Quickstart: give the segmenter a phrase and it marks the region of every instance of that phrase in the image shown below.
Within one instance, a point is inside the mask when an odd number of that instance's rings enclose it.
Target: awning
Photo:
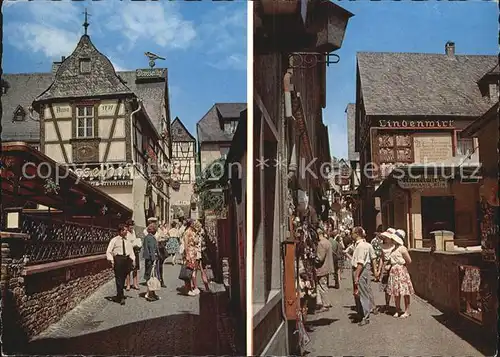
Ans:
[[[92,186],[70,171],[69,165],[59,164],[47,156],[23,142],[2,143],[1,164],[1,177],[2,199],[4,207],[13,207],[24,206],[27,202],[31,202],[57,209],[75,216],[113,216],[120,219],[130,219],[133,211],[99,189]]]

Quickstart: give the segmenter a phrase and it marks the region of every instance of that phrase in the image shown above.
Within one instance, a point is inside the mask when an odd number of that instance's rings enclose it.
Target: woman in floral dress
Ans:
[[[175,265],[178,252],[179,252],[180,241],[179,240],[179,231],[177,228],[177,221],[176,223],[175,221],[171,223],[171,227],[169,231],[168,232],[168,237],[166,245],[167,254],[171,257],[172,257],[172,265]]]
[[[189,224],[183,236],[185,253],[185,262],[186,266],[193,270],[193,277],[198,267],[198,262],[199,238],[197,233],[192,224]],[[194,296],[198,295],[200,291],[197,289],[193,283],[193,279],[190,281],[186,281],[186,288],[188,296]]]
[[[396,248],[390,253],[390,264],[391,266],[388,279],[387,292],[389,295],[394,297],[396,308],[396,312],[393,317],[408,318],[410,315],[409,309],[410,305],[410,296],[415,293],[407,267],[407,265],[411,263],[411,258],[407,249],[404,245],[405,232],[401,230],[397,230],[393,235],[389,233],[391,238],[395,242]],[[401,310],[401,296],[404,296],[405,309],[404,314]]]

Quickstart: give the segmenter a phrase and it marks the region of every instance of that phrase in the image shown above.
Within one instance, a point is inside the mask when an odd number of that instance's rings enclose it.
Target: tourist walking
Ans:
[[[157,271],[157,275],[159,278],[161,285],[164,289],[166,287],[164,283],[163,274],[163,265],[165,260],[167,256],[166,244],[167,240],[167,231],[163,223],[159,228],[157,233],[155,236],[156,240],[157,240],[158,258],[156,266]]]
[[[338,238],[338,231],[333,229],[329,240],[331,244],[332,248],[333,268],[333,277],[334,283],[333,287],[336,289],[340,289],[340,271],[341,257],[343,254],[343,250]]]
[[[190,222],[186,224],[186,229],[183,236],[184,251],[185,263],[186,267],[193,270],[190,281],[189,279],[185,281],[185,288],[187,295],[191,296],[195,296],[199,294],[200,290],[196,286],[193,277],[198,266],[198,248],[199,244],[198,240],[199,238],[193,226],[194,222]]]
[[[394,242],[391,237],[396,231],[394,228],[388,228],[387,231],[381,233],[380,236],[383,242],[381,245],[382,254],[379,260],[377,276],[380,283],[380,287],[381,291],[385,293],[385,305],[381,311],[388,312],[390,307],[390,302],[391,296],[388,294],[387,287],[389,277],[389,273],[391,268],[390,259],[390,255],[395,248]]]
[[[120,303],[121,305],[125,305],[125,301],[124,290],[126,277],[134,266],[135,262],[135,256],[132,245],[128,242],[126,238],[128,230],[126,225],[120,224],[118,227],[118,235],[109,242],[106,253],[106,257],[112,266],[114,271],[116,288],[117,293],[116,294],[115,301]]]
[[[144,239],[144,247],[143,256],[145,260],[145,267],[144,278],[147,286],[147,283],[151,277],[154,262],[158,260],[158,246],[157,241],[155,237],[155,233],[157,232],[157,228],[155,224],[152,223],[146,228],[147,234]],[[149,286],[145,296],[146,299],[151,301],[157,299],[156,292],[150,291]]]
[[[166,245],[167,255],[171,257],[171,264],[174,265],[176,264],[177,257],[179,253],[179,248],[180,244],[179,239],[180,239],[179,230],[177,227],[177,221],[176,223],[175,221],[171,223],[171,227],[169,231],[168,229],[167,240]]]
[[[128,230],[126,238],[128,242],[132,244],[133,249],[135,257],[135,265],[130,274],[127,274],[126,281],[126,290],[129,291],[131,286],[131,280],[133,283],[132,288],[136,290],[140,290],[139,285],[139,281],[138,277],[140,269],[140,251],[142,247],[142,240],[136,236],[134,228],[135,224],[134,220],[127,220],[126,224]]]
[[[395,248],[390,255],[390,263],[391,267],[388,280],[387,293],[395,298],[396,312],[393,317],[406,318],[410,316],[410,297],[414,292],[413,286],[411,280],[407,267],[408,264],[411,264],[411,258],[407,249],[404,245],[405,233],[403,230],[398,230],[390,237],[395,243]],[[405,309],[404,313],[401,311],[401,296],[404,296]]]
[[[383,243],[383,239],[380,236],[381,233],[384,232],[383,227],[382,225],[379,225],[375,234],[374,238],[370,242],[374,250],[377,257],[377,262],[379,262],[381,258],[382,254],[382,249],[381,247]],[[374,279],[377,283],[379,280],[378,273],[374,278]]]
[[[363,317],[359,323],[360,327],[369,323],[370,314],[373,308],[371,298],[372,294],[371,289],[371,283],[370,272],[372,265],[376,265],[376,257],[370,244],[365,240],[366,234],[362,227],[354,227],[352,231],[352,237],[355,241],[354,245],[354,249],[351,262],[353,274],[354,295],[356,302],[356,306],[362,308],[359,312]]]
[[[333,259],[332,246],[325,233],[322,228],[318,228],[317,232],[319,239],[317,249],[317,265],[316,272],[317,294],[316,299],[318,312],[323,312],[328,310],[333,305],[331,305],[327,296],[328,290],[328,275],[334,272]]]
[[[198,269],[201,273],[201,277],[203,282],[205,286],[205,291],[208,292],[210,291],[209,283],[206,272],[205,266],[206,258],[204,263],[203,252],[206,251],[206,246],[204,232],[203,227],[200,221],[196,220],[193,225],[193,228],[196,233],[197,237],[197,241],[196,254],[197,262],[196,267],[193,272],[193,289],[195,292],[200,291],[197,286],[197,275]]]

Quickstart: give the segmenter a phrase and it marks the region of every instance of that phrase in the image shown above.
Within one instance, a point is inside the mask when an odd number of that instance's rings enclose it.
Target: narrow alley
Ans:
[[[141,291],[131,290],[126,292],[126,305],[122,306],[109,300],[115,295],[114,279],[105,284],[78,306],[67,314],[57,323],[51,326],[31,342],[27,352],[34,355],[65,355],[69,354],[94,355],[187,355],[230,354],[235,341],[231,341],[232,334],[229,320],[219,308],[211,305],[201,309],[206,315],[200,314],[200,300],[219,306],[224,305],[214,301],[224,294],[216,293],[193,297],[181,295],[176,290],[183,283],[177,278],[180,266],[173,266],[169,263],[164,265],[164,276],[167,287],[159,291],[160,300],[148,303],[143,297],[146,287],[141,285]],[[211,282],[211,289],[219,291],[224,289]],[[143,261],[140,268],[144,267]]]
[[[465,328],[453,331],[450,324],[441,312],[417,297],[412,297],[411,304],[411,316],[406,319],[393,318],[392,314],[381,313],[371,316],[371,323],[361,327],[353,321],[355,317],[353,293],[351,278],[345,270],[340,289],[329,289],[329,297],[333,306],[330,310],[323,313],[308,316],[309,320],[308,325],[314,330],[308,334],[311,340],[305,348],[305,355],[309,357],[330,356],[472,356],[494,355],[494,351],[489,351],[484,348],[477,349],[461,337],[465,334],[471,336],[471,331]],[[384,304],[384,296],[377,283],[371,283],[377,306]],[[391,299],[391,306],[394,307],[394,303]],[[495,344],[493,340],[491,345]]]

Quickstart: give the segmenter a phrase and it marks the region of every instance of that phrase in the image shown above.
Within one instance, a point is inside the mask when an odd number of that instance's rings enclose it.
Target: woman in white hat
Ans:
[[[414,293],[412,282],[406,266],[411,263],[411,258],[407,249],[404,245],[405,233],[403,230],[397,230],[389,236],[395,243],[395,248],[391,253],[389,258],[391,267],[388,280],[387,293],[395,298],[396,312],[393,317],[408,318],[410,315],[409,309],[410,305],[410,295]],[[401,310],[401,295],[404,295],[405,310],[403,314]]]
[[[389,276],[389,272],[391,268],[390,259],[390,255],[394,249],[395,250],[396,246],[394,242],[391,237],[396,231],[394,228],[388,228],[385,232],[380,233],[380,237],[383,241],[380,247],[381,249],[381,255],[379,259],[377,278],[380,279],[381,285],[381,291],[385,293],[385,306],[379,310],[386,312],[389,310],[391,296],[388,294],[387,289],[388,280]]]

